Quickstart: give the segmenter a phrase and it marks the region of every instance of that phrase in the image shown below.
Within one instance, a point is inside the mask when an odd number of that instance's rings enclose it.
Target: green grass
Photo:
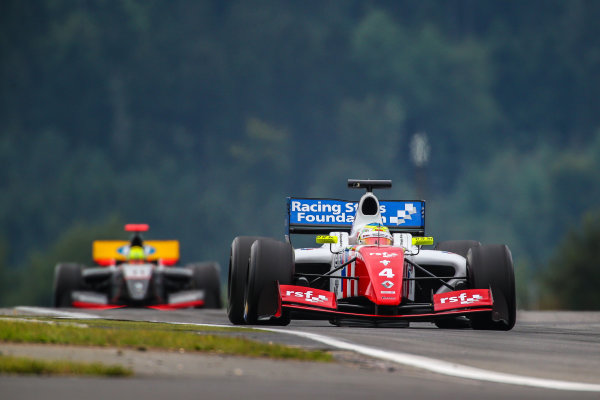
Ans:
[[[118,365],[110,366],[99,363],[83,363],[60,360],[58,361],[49,361],[22,357],[0,356],[0,374],[24,374],[47,375],[90,375],[116,377],[125,377],[130,376],[134,373],[129,369]]]
[[[43,320],[52,321],[58,323],[67,323],[80,324],[89,326],[106,327],[116,327],[124,329],[136,329],[157,330],[201,332],[213,332],[217,333],[222,332],[260,332],[251,328],[245,328],[209,326],[204,326],[189,324],[177,324],[153,322],[118,320],[88,319],[74,319],[56,318],[48,317]],[[33,320],[40,320],[40,317],[29,317]]]
[[[248,339],[215,334],[208,334],[206,330],[194,325],[179,325],[160,323],[101,320],[82,320],[78,321],[49,319],[27,319],[5,318],[0,320],[0,342],[26,343],[127,348],[146,350],[157,349],[179,351],[204,352],[219,354],[311,361],[332,361],[332,355],[323,351],[311,351],[279,344],[265,343]]]

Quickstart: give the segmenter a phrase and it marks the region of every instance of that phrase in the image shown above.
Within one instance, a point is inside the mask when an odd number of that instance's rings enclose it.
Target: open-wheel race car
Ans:
[[[483,244],[473,240],[443,241],[430,250],[422,247],[433,245],[433,238],[425,236],[425,201],[380,201],[373,193],[373,189],[391,188],[390,180],[351,180],[347,181],[350,188],[363,188],[367,190],[358,202],[330,199],[288,198],[287,233],[284,241],[254,236],[239,236],[234,239],[231,246],[228,283],[228,318],[234,324],[261,324],[286,325],[293,319],[325,319],[337,326],[408,326],[410,321],[429,321],[441,328],[466,328],[494,330],[511,330],[516,322],[515,283],[512,256],[507,245]],[[321,247],[293,249],[291,239],[295,234],[313,234]]]
[[[54,306],[104,309],[130,306],[160,309],[197,308],[221,308],[219,265],[215,262],[207,262],[191,264],[181,267],[175,266],[179,260],[179,242],[175,240],[152,240],[144,241],[141,234],[149,229],[148,224],[126,224],[125,230],[132,233],[131,240],[97,240],[93,242],[93,258],[98,267],[88,267],[75,263],[60,263],[55,266],[54,289]]]

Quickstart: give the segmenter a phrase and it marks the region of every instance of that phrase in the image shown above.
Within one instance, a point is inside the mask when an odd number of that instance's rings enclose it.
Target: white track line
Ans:
[[[99,319],[103,317],[95,315],[86,313],[62,311],[48,308],[36,307],[20,306],[15,308],[15,310],[24,312],[35,313],[33,314],[52,316],[68,318],[77,319]]]
[[[300,331],[268,328],[254,326],[249,328],[298,336],[318,342],[340,349],[353,351],[360,354],[445,375],[468,379],[506,384],[534,387],[547,389],[573,391],[600,392],[600,384],[595,384],[538,378],[492,371],[440,360],[406,353],[394,352],[351,343],[323,335]],[[68,312],[36,307],[15,307],[16,310],[48,315],[60,316],[68,318],[94,319],[102,317],[91,314]],[[241,326],[178,322],[173,324],[182,324],[231,328],[245,328]]]
[[[354,344],[322,335],[299,331],[252,327],[274,332],[290,334],[306,338],[332,346],[340,349],[349,350],[372,357],[422,369],[445,375],[468,379],[507,384],[527,386],[549,389],[560,390],[600,392],[600,384],[594,384],[537,378],[491,371],[459,364],[405,353],[395,352]]]

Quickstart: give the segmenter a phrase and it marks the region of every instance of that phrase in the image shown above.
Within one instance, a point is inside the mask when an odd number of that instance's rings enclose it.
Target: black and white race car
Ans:
[[[133,233],[131,241],[117,240],[96,240],[93,244],[93,258],[98,267],[88,267],[75,263],[58,263],[55,268],[54,291],[54,306],[106,309],[130,306],[154,308],[163,310],[194,307],[221,308],[219,265],[215,262],[196,263],[181,267],[175,266],[179,260],[179,242],[175,240],[154,240],[144,241],[140,233],[149,230],[148,224],[126,224],[125,230]]]
[[[234,239],[231,246],[228,283],[228,317],[233,324],[288,324],[290,319],[301,318],[327,319],[335,325],[408,326],[410,321],[431,321],[441,328],[470,327],[476,329],[511,330],[516,322],[515,283],[512,256],[508,246],[499,244],[484,244],[471,240],[447,241],[438,243],[433,249],[422,248],[433,244],[433,238],[425,236],[425,201],[380,201],[373,193],[373,189],[391,188],[391,180],[347,180],[350,188],[363,188],[367,190],[358,202],[330,199],[288,198],[287,233],[285,241],[253,236],[241,236]],[[291,239],[294,234],[316,234],[319,247],[293,249]]]

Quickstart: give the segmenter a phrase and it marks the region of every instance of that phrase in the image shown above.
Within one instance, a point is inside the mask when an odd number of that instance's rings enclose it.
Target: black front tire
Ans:
[[[216,309],[222,308],[220,278],[220,265],[216,262],[205,262],[203,263],[193,264],[189,266],[193,272],[193,288],[199,290],[204,290],[204,304],[203,308]]]
[[[231,323],[238,325],[246,323],[244,316],[244,299],[250,252],[252,244],[262,237],[254,236],[239,236],[234,239],[231,245],[230,259],[229,264],[227,298],[228,302],[227,309],[227,314]]]
[[[491,289],[494,304],[492,312],[475,313],[469,316],[473,329],[484,330],[502,330],[507,331],[513,328],[516,322],[516,299],[514,270],[511,252],[506,245],[482,245],[470,249],[467,255],[467,268],[470,285],[472,289]]]
[[[83,266],[79,264],[69,263],[56,264],[55,271],[53,294],[53,305],[58,308],[63,307],[72,307],[72,292],[81,288],[82,284],[82,272]]]
[[[244,317],[247,324],[256,324],[261,316],[268,310],[268,314],[275,313],[277,306],[278,295],[279,297],[277,282],[286,285],[292,284],[294,273],[294,252],[292,246],[288,243],[281,242],[271,239],[262,239],[254,242],[251,248],[244,302]],[[290,322],[289,315],[285,314],[278,318],[273,317],[263,323],[275,325],[286,325]]]

